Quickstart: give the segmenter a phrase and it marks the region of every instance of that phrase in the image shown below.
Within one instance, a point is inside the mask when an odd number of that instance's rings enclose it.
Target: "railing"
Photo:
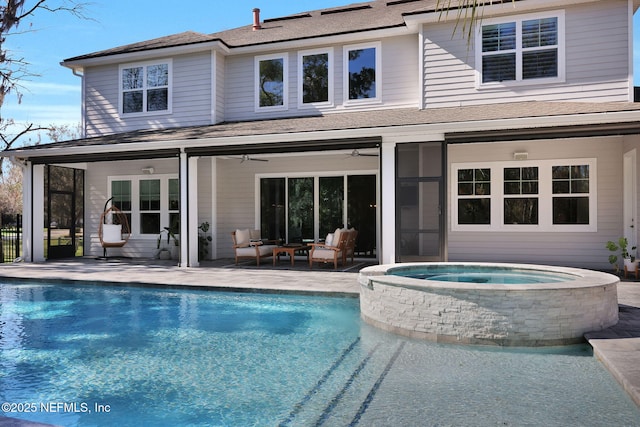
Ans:
[[[2,214],[0,217],[0,263],[7,262],[12,262],[21,256],[22,228],[22,214],[12,215]]]

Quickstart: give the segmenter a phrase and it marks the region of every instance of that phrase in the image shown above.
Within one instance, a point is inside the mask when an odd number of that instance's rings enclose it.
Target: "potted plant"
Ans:
[[[627,272],[631,271],[635,273],[638,262],[636,258],[636,246],[633,246],[630,253],[628,249],[628,241],[626,237],[620,237],[617,242],[611,241],[607,241],[606,247],[612,252],[620,252],[624,267]],[[615,269],[617,274],[620,270],[618,263],[618,256],[612,253],[609,257],[609,262]]]
[[[199,225],[198,246],[198,260],[200,261],[207,258],[208,254],[208,247],[210,242],[212,242],[212,237],[208,233],[210,226],[209,222],[204,222]]]
[[[178,237],[174,234],[170,227],[164,227],[164,229],[160,231],[157,241],[157,249],[159,250],[157,256],[161,259],[168,259],[177,258],[179,250],[179,241]],[[163,234],[166,234],[166,242],[167,246],[163,246],[161,249],[161,243],[163,239]],[[173,240],[173,245],[170,245],[172,238]]]

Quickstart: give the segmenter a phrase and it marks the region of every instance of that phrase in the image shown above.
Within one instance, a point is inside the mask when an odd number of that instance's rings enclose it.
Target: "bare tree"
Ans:
[[[23,33],[19,25],[39,12],[54,13],[69,13],[79,18],[86,19],[85,12],[87,3],[80,3],[74,0],[5,0],[4,5],[0,5],[0,139],[2,144],[0,149],[10,149],[16,141],[29,133],[48,129],[50,128],[27,124],[17,134],[7,135],[7,129],[15,123],[10,119],[3,117],[1,113],[1,108],[7,95],[12,94],[16,96],[20,104],[22,100],[22,82],[31,77],[37,76],[29,71],[29,63],[24,57],[14,56],[5,47],[6,39]],[[2,157],[0,157],[0,174],[2,174]],[[31,31],[30,27],[27,31]]]
[[[17,160],[8,162],[5,173],[0,173],[0,214],[7,214],[14,215],[22,212],[22,166]],[[79,123],[75,125],[51,125],[45,128],[30,127],[31,130],[39,129],[42,130],[47,130],[47,135],[51,141],[55,142],[72,139],[76,139],[80,137],[82,127]],[[24,135],[30,131],[25,130],[19,134]],[[34,143],[39,143],[39,140]],[[13,137],[18,138],[19,136]]]

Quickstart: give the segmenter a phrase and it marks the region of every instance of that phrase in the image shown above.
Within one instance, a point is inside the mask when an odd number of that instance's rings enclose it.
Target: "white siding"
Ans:
[[[356,107],[345,107],[343,96],[343,45],[326,46],[333,47],[333,66],[330,71],[334,76],[334,106],[311,108],[298,108],[298,51],[274,51],[269,53],[284,53],[288,59],[288,111],[255,112],[255,92],[254,55],[232,56],[226,58],[225,77],[225,88],[226,100],[225,119],[229,121],[263,119],[281,117],[291,117],[337,111],[396,107],[418,107],[419,103],[418,74],[418,35],[409,35],[382,40],[382,86],[382,103],[368,104]]]
[[[556,141],[529,141],[501,144],[453,145],[449,146],[448,163],[512,161],[514,152],[525,151],[529,153],[529,160],[589,158],[597,158],[597,232],[482,232],[452,231],[450,225],[448,232],[448,256],[450,261],[489,261],[533,263],[604,269],[610,268],[607,260],[609,252],[605,247],[606,241],[618,238],[622,232],[622,163],[623,137],[605,137],[567,140],[560,143]],[[451,213],[451,190],[449,186],[448,206]],[[447,216],[447,223],[451,223],[452,219]]]
[[[225,78],[226,80],[225,69],[226,57],[221,54],[216,54],[216,68],[215,85],[216,83],[215,93],[216,97],[215,102],[215,119],[217,123],[225,121]]]
[[[233,258],[231,232],[239,228],[248,228],[253,229],[257,220],[256,215],[255,196],[255,182],[257,174],[274,173],[282,177],[292,174],[308,173],[310,177],[317,173],[332,171],[340,175],[348,171],[350,175],[366,170],[377,170],[378,157],[362,157],[354,158],[346,154],[340,154],[335,156],[317,155],[302,157],[270,158],[268,162],[258,162],[251,161],[240,163],[240,159],[230,159],[222,158],[218,159],[217,172],[217,186],[216,193],[218,209],[217,228],[213,235],[217,238],[218,258]]]
[[[178,173],[178,160],[155,160],[123,161],[117,163],[117,167],[111,162],[100,162],[90,164],[85,173],[85,240],[85,255],[92,256],[102,256],[102,249],[98,235],[99,222],[105,203],[109,197],[108,176],[119,176],[128,177],[141,174],[141,168],[153,166],[155,175]],[[150,257],[156,256],[157,234],[141,237],[132,237],[123,248],[112,248],[107,251],[109,256]]]
[[[440,24],[425,26],[424,35],[425,40],[424,49],[425,106],[430,108],[531,100],[543,101],[626,102],[629,98],[628,67],[628,8],[626,0],[613,0],[605,2],[595,2],[585,5],[566,7],[565,12],[566,82],[544,85],[523,85],[500,88],[476,88],[475,57],[475,41],[467,42],[460,28],[455,34],[451,24]]]
[[[143,116],[127,118],[120,118],[118,114],[119,85],[118,65],[92,67],[85,70],[86,97],[86,131],[88,137],[129,131],[133,130],[211,124],[211,63],[211,52],[202,54],[184,55],[173,58],[172,101],[172,114]]]

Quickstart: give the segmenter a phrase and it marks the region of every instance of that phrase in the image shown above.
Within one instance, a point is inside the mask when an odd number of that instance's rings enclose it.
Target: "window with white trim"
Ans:
[[[141,175],[143,176],[120,177],[108,177],[110,196],[113,204],[122,210],[128,219],[132,235],[137,236],[150,236],[157,237],[158,233],[166,227],[170,227],[175,234],[179,231],[179,181],[176,175]]]
[[[320,50],[303,51],[298,53],[298,68],[299,72],[298,85],[298,105],[303,108],[305,107],[329,105],[333,105],[333,75],[332,71],[333,63],[333,49],[322,49]]]
[[[590,174],[589,165],[563,165],[552,167],[552,190],[553,196],[552,200],[553,224],[589,224],[589,211],[588,207],[589,203],[590,185],[589,178]]]
[[[119,111],[121,115],[170,113],[171,105],[171,60],[157,62],[125,65],[120,66],[120,94]]]
[[[531,166],[527,167],[508,167],[503,169],[504,177],[503,183],[504,193],[504,224],[522,224],[537,225],[539,222],[539,175],[537,166]]]
[[[275,54],[273,55],[256,56],[255,61],[256,92],[255,101],[256,110],[277,109],[287,109],[288,85],[287,81],[288,71],[288,63],[286,54]]]
[[[522,84],[526,83],[564,81],[564,14],[562,10],[557,12],[523,16],[514,18],[485,20],[480,24],[476,40],[477,60],[479,77],[479,85],[488,85],[518,83]]]
[[[452,164],[451,172],[452,182],[452,193],[451,218],[452,230],[483,231],[597,231],[596,159],[575,159],[573,160],[555,160],[477,163],[469,164]]]
[[[381,43],[374,43],[372,44],[364,44],[344,46],[344,96],[345,104],[352,104],[372,102],[381,100]]]
[[[469,168],[467,169],[459,169],[457,174],[458,178],[457,188],[458,202],[458,224],[490,224],[491,216],[491,169],[487,168]]]

